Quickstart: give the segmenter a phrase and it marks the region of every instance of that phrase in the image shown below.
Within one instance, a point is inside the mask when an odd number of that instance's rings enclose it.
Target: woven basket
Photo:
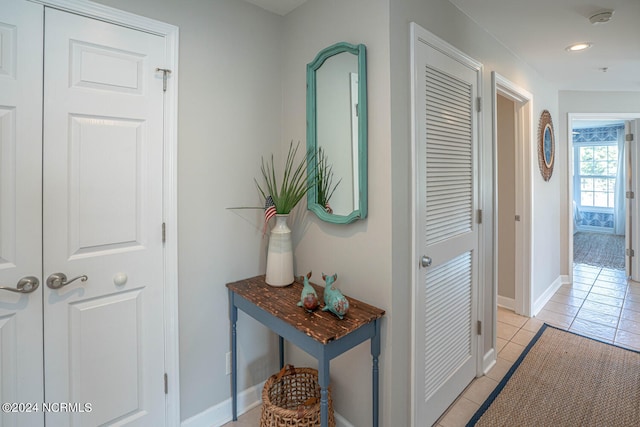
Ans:
[[[262,393],[262,409],[260,427],[301,427],[320,426],[320,389],[317,370],[310,368],[295,368],[288,364],[280,372],[269,377],[265,383]],[[330,390],[328,390],[328,427],[336,427]]]

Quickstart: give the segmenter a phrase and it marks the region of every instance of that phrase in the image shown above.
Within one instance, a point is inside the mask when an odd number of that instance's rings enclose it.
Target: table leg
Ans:
[[[329,366],[330,362],[325,353],[319,360],[318,373],[319,379],[319,383],[321,390],[320,407],[321,405],[321,427],[328,427],[328,401],[329,371]]]
[[[229,299],[230,303],[229,308],[229,312],[231,327],[231,384],[232,406],[232,420],[237,422],[237,334],[236,330],[237,316],[237,308],[234,303],[234,292],[229,291]]]
[[[372,368],[372,381],[373,403],[373,427],[377,427],[379,424],[378,414],[379,416],[379,373],[378,358],[380,354],[381,347],[380,340],[380,319],[375,319],[375,334],[371,340]]]
[[[281,336],[279,336],[279,358],[280,368],[281,370],[284,366],[284,338]]]

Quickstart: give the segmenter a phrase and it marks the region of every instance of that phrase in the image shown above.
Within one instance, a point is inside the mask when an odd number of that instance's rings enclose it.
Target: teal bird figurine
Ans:
[[[331,276],[327,276],[323,272],[322,277],[325,282],[324,298],[325,306],[322,310],[325,311],[330,311],[342,319],[349,309],[349,303],[346,297],[342,294],[340,290],[336,288],[333,285],[337,278],[337,273]]]
[[[314,311],[319,305],[318,297],[316,292],[309,282],[312,273],[311,271],[305,276],[300,276],[299,280],[303,280],[303,288],[301,294],[301,300],[297,304],[298,306],[303,307],[310,312]]]

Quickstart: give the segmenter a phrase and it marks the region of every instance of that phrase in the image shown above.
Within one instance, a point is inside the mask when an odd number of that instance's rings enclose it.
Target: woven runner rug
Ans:
[[[607,268],[624,270],[625,266],[624,251],[625,240],[624,236],[603,233],[579,232],[574,235],[574,263],[580,263]]]
[[[560,427],[583,426],[640,426],[640,353],[618,347],[544,325],[487,400],[476,413],[466,426],[528,426],[535,427],[546,426]]]

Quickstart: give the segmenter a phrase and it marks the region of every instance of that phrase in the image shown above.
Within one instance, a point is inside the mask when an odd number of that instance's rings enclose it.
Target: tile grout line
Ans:
[[[615,326],[614,336],[612,342],[614,344],[619,344],[617,341],[618,333],[620,329],[619,328],[622,317],[622,314],[626,300],[629,286],[629,282],[628,277],[626,280],[625,278],[626,284],[625,289],[625,293],[620,310],[620,311],[617,317],[616,328]],[[602,274],[602,268],[601,268],[598,277],[599,279],[601,272]]]
[[[575,315],[572,319],[569,327],[566,331],[570,331],[573,326],[578,315],[579,314],[592,291],[594,285],[602,270],[600,267],[596,276],[590,286],[589,290],[586,295],[583,301]],[[574,275],[575,277],[575,272]]]

